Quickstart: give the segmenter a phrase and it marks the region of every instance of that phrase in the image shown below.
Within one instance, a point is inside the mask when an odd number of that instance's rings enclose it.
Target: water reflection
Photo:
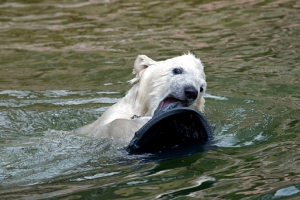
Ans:
[[[295,198],[299,195],[299,169],[300,96],[299,39],[300,25],[299,2],[294,0],[250,1],[245,0],[227,1],[133,1],[129,2],[115,1],[72,0],[60,1],[1,1],[0,6],[0,169],[1,198],[37,199],[62,197],[71,198],[132,199],[153,198],[165,199],[170,198],[252,199]],[[113,103],[119,100],[131,86],[127,81],[131,79],[133,61],[138,54],[145,54],[157,60],[179,55],[190,50],[202,59],[207,74],[208,90],[205,114],[214,126],[219,149],[165,162],[141,162],[142,158],[129,156],[119,149],[123,146],[109,141],[92,141],[88,138],[74,136],[69,131],[95,120]]]

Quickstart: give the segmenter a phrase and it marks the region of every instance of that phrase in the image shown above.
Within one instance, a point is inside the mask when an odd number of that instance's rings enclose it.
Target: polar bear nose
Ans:
[[[195,87],[191,86],[186,86],[184,89],[185,96],[186,96],[188,100],[195,100],[197,98],[198,94],[198,92]]]

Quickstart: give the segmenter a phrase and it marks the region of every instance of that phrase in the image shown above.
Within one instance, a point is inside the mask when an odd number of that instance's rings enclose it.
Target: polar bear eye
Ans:
[[[178,74],[182,74],[183,72],[184,71],[180,68],[174,68],[173,70],[173,74],[177,75]]]
[[[204,90],[202,86],[200,88],[200,92],[204,92],[202,91]]]

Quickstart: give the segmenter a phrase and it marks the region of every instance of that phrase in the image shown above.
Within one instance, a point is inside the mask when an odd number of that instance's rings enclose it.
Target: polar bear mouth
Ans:
[[[161,101],[156,110],[157,111],[158,111],[167,106],[171,104],[177,102],[179,102],[183,105],[181,106],[188,107],[189,105],[189,104],[187,100],[182,100],[172,97],[168,97],[166,98],[162,101]]]

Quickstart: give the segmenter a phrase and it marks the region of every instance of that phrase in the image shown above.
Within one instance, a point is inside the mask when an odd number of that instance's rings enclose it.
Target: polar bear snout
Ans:
[[[197,89],[193,86],[187,86],[185,87],[184,88],[184,93],[188,101],[193,101],[198,97],[198,93]]]

